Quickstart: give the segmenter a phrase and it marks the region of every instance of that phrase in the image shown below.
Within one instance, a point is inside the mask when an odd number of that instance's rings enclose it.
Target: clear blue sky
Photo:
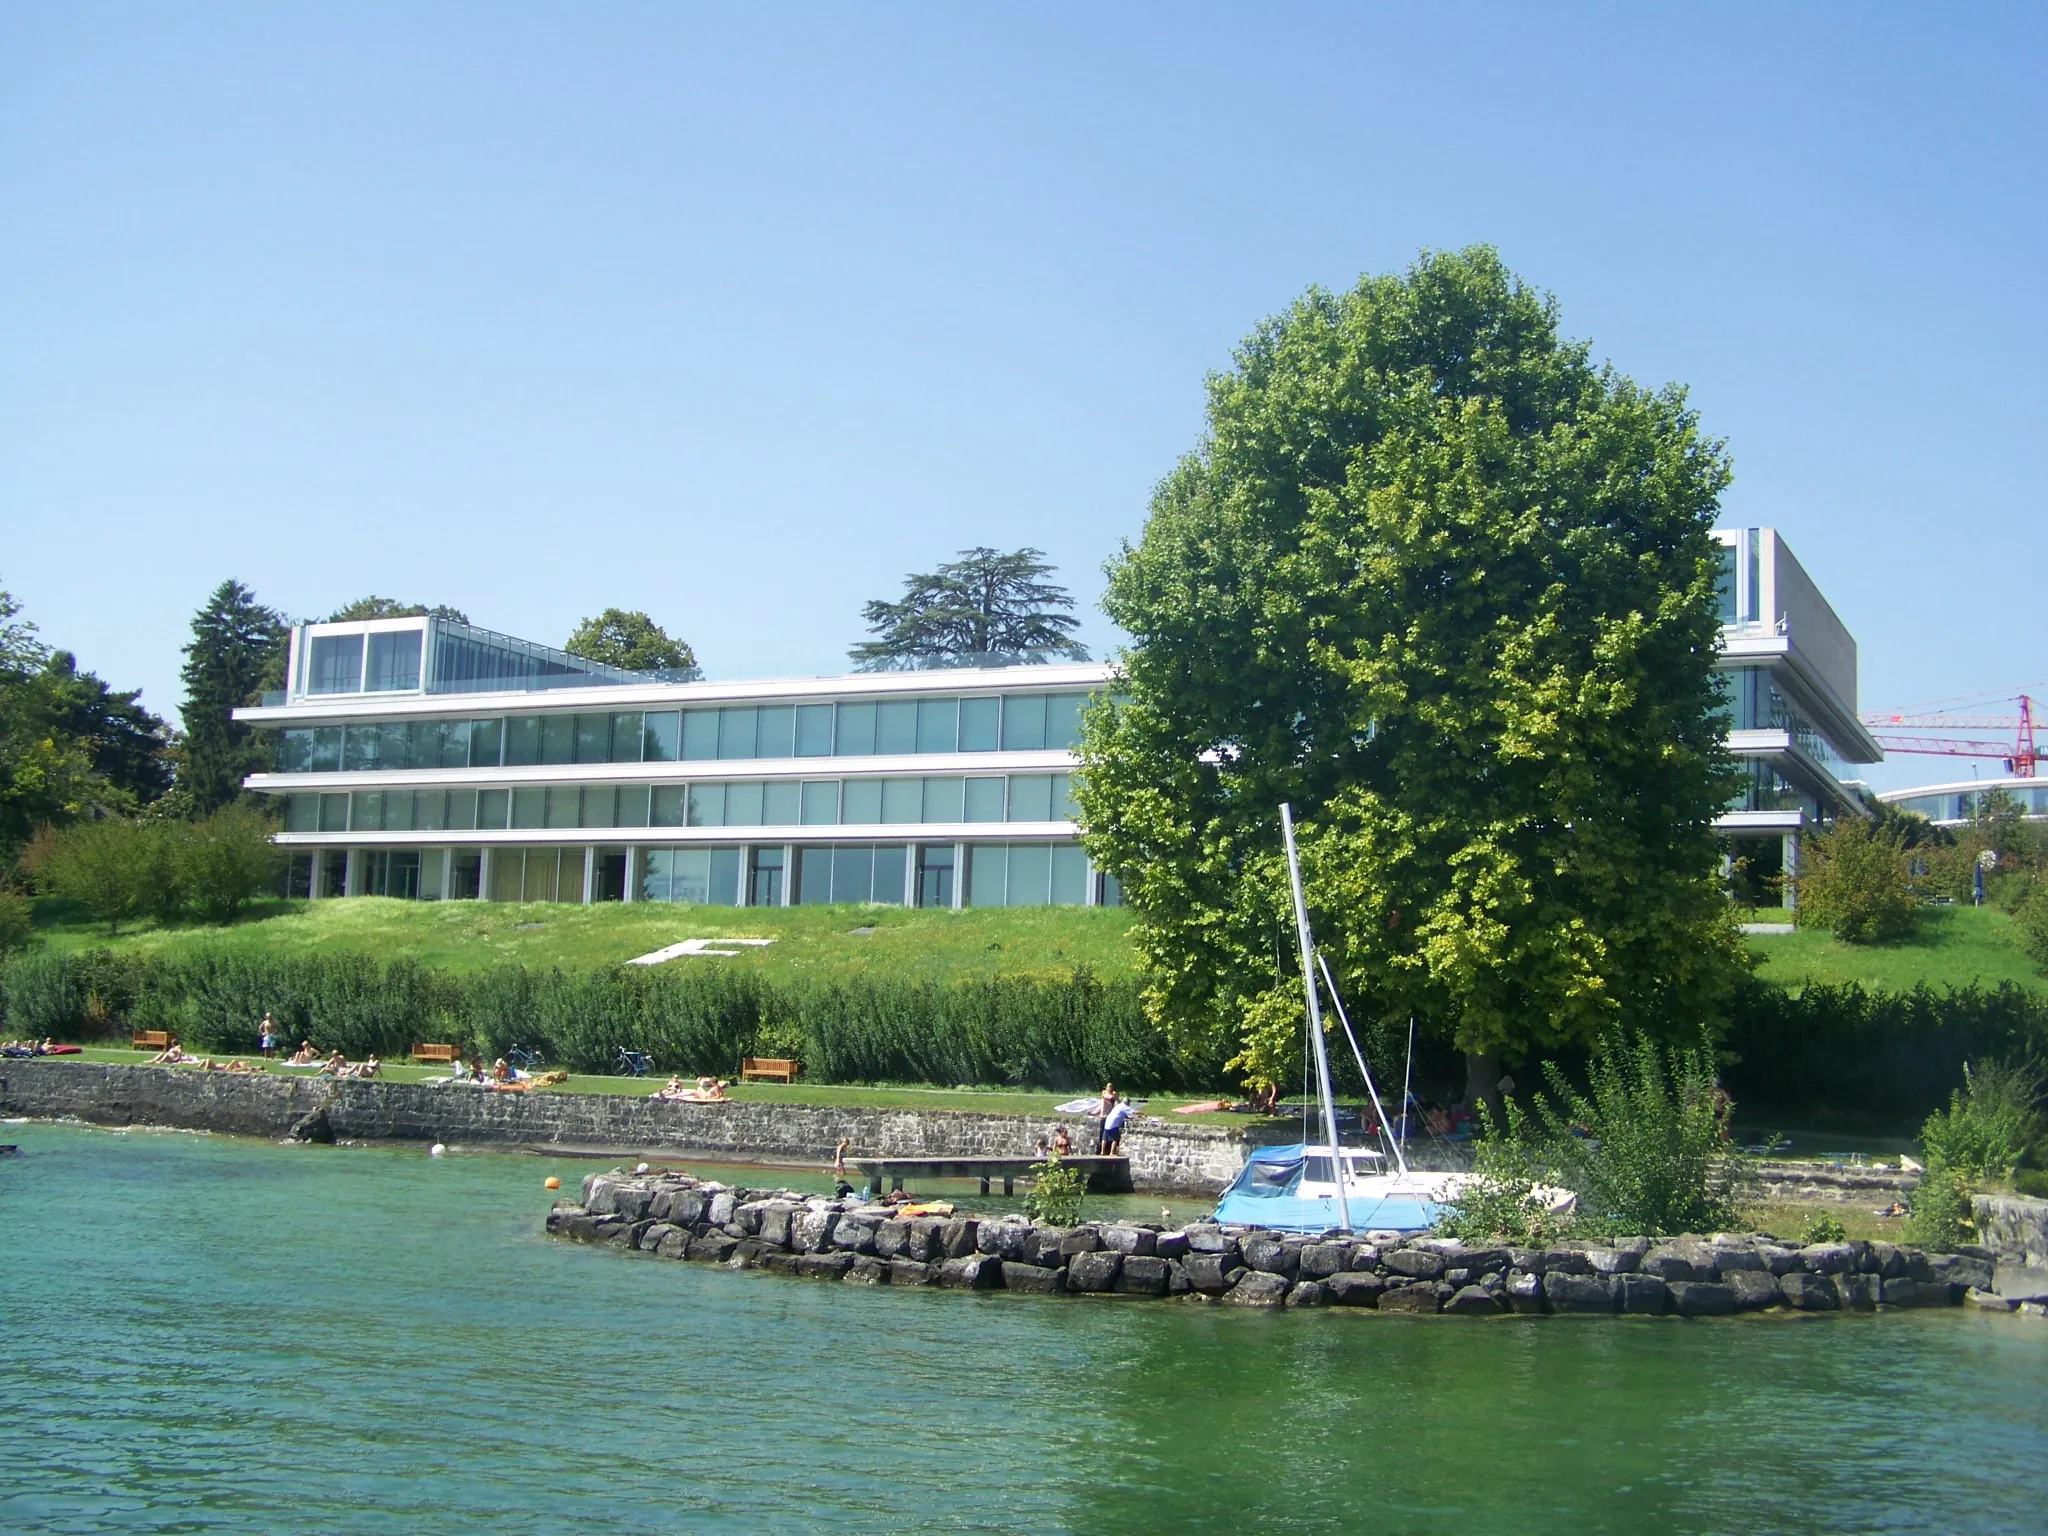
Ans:
[[[1567,330],[1642,381],[1682,381],[1738,468],[1723,521],[1778,526],[1861,641],[1865,708],[2045,679],[2044,341],[2048,14],[2042,7],[930,7],[22,5],[0,5],[0,576],[52,641],[169,714],[189,613],[229,574],[292,615],[318,616],[365,592],[463,607],[477,622],[551,642],[604,605],[646,608],[725,676],[839,670],[863,602],[969,544],[1043,546],[1086,606],[1090,643],[1115,643],[1095,604],[1102,562],[1141,527],[1151,486],[1200,433],[1203,374],[1300,289],[1403,266],[1423,247],[1486,241],[1562,303]],[[1970,771],[1925,758],[1876,770],[1885,785]]]

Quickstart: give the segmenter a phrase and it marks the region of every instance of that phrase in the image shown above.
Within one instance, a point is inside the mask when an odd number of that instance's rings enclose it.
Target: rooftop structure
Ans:
[[[1119,903],[1116,879],[1091,867],[1078,841],[1071,791],[1081,705],[1112,676],[1104,664],[992,666],[739,682],[637,673],[447,620],[418,617],[299,625],[291,635],[287,689],[236,718],[277,732],[277,770],[249,778],[249,789],[281,797],[291,893],[318,897],[369,894],[431,899],[686,901],[730,906],[872,901],[928,906]],[[1772,529],[1723,531],[1723,669],[1744,789],[1719,822],[1751,871],[1777,872],[1809,825],[1861,806],[1835,769],[1881,756],[1855,716],[1856,645]]]
[[[2034,776],[2009,775],[1996,778],[1977,779],[1885,792],[1877,798],[1904,811],[1921,814],[1937,825],[1956,825],[1974,820],[1990,794],[2003,793],[2015,802],[2021,814],[2029,819],[2048,819],[2048,782]]]

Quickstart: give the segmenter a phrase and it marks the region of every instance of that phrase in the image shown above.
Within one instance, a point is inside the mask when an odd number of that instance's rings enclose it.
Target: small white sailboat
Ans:
[[[1239,1176],[1225,1191],[1213,1216],[1220,1223],[1293,1231],[1415,1231],[1434,1225],[1442,1203],[1454,1197],[1470,1176],[1454,1172],[1418,1172],[1408,1166],[1401,1137],[1395,1136],[1325,960],[1315,951],[1303,895],[1290,806],[1280,808],[1308,1011],[1308,1027],[1326,1138],[1323,1144],[1298,1143],[1255,1148]],[[1318,973],[1329,994],[1371,1096],[1383,1148],[1341,1146],[1323,1029]],[[1385,1168],[1390,1153],[1395,1168]]]

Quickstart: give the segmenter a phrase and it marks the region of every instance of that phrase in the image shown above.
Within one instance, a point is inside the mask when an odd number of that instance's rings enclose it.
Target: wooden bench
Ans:
[[[792,1083],[800,1070],[800,1064],[796,1059],[744,1057],[742,1066],[741,1081],[757,1079]]]
[[[168,1048],[169,1036],[167,1031],[139,1030],[131,1034],[131,1048],[139,1050],[153,1050],[160,1051]]]
[[[412,1047],[411,1054],[413,1060],[422,1062],[455,1063],[459,1058],[458,1048],[454,1044],[432,1043],[421,1043]]]

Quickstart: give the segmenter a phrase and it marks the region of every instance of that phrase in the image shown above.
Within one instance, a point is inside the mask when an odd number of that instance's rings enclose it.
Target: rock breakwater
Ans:
[[[1761,1234],[1567,1244],[1541,1249],[1478,1246],[1394,1233],[1314,1237],[1203,1224],[1171,1229],[1152,1223],[1089,1223],[1059,1228],[1016,1217],[904,1215],[887,1205],[725,1185],[676,1173],[629,1174],[615,1171],[586,1177],[580,1204],[558,1203],[546,1218],[551,1235],[663,1257],[865,1284],[930,1285],[954,1289],[1169,1298],[1262,1308],[1331,1306],[1461,1316],[1592,1314],[1719,1316],[1770,1309],[1827,1312],[1972,1305],[2006,1311],[2023,1304],[1995,1290],[1996,1260],[1987,1249],[1933,1255],[1908,1246],[1862,1240],[1795,1247]]]

